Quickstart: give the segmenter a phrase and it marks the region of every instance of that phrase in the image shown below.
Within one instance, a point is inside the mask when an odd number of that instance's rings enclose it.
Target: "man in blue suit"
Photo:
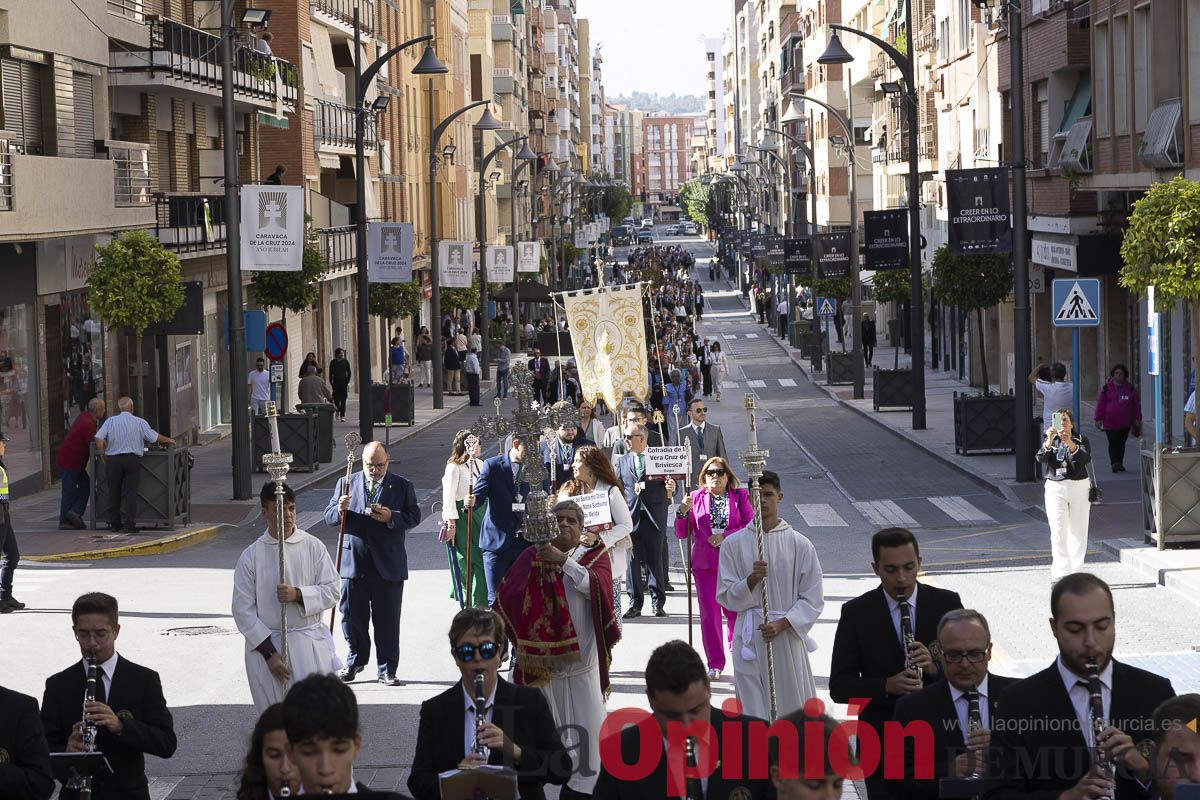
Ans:
[[[525,517],[525,503],[529,493],[529,483],[525,480],[523,463],[527,450],[525,443],[522,439],[514,437],[512,447],[508,452],[486,460],[472,492],[476,498],[487,498],[487,509],[480,532],[479,543],[483,556],[489,608],[494,605],[499,586],[510,567],[523,550],[531,545],[517,534]]]
[[[340,479],[325,512],[325,522],[332,526],[339,525],[342,511],[346,512],[345,536],[339,559],[342,584],[340,606],[344,636],[349,646],[347,665],[338,675],[343,681],[350,682],[366,666],[371,648],[369,622],[374,624],[378,681],[384,685],[398,686],[399,631],[404,584],[408,576],[405,533],[419,523],[421,516],[413,485],[406,479],[388,472],[389,456],[383,444],[374,440],[367,444],[362,455],[364,470],[352,475],[347,486],[345,478]]]

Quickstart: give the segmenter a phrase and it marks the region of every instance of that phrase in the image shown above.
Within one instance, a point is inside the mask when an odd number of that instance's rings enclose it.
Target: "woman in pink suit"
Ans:
[[[719,548],[726,537],[740,530],[753,521],[753,510],[748,490],[740,487],[738,479],[724,459],[712,456],[704,465],[700,473],[702,486],[685,497],[676,509],[675,532],[678,539],[686,539],[690,531],[695,538],[690,555],[700,613],[700,625],[710,678],[719,678],[726,662],[726,647],[733,638],[737,614],[719,606],[715,597],[719,563]],[[722,613],[728,626],[723,638],[722,633]]]

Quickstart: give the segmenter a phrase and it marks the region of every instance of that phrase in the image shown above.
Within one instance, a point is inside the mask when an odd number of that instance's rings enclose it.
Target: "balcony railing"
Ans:
[[[124,17],[139,22],[143,22],[145,18],[146,8],[146,0],[107,0],[107,6],[109,13]]]
[[[149,149],[147,145],[137,143],[111,142],[107,145],[109,159],[114,163],[114,201],[116,206],[132,206],[149,205],[151,198],[150,186]]]
[[[9,144],[7,140],[0,140],[0,211],[11,211],[13,207],[13,184],[11,155],[9,149]]]
[[[224,195],[178,194],[156,194],[154,198],[156,215],[155,236],[164,246],[176,252],[195,252],[223,248],[226,242],[226,208]]]
[[[356,226],[350,225],[316,230],[319,249],[330,271],[354,264],[356,257]]]
[[[930,51],[934,50],[936,43],[935,26],[936,20],[934,14],[928,14],[920,24],[916,41],[916,47],[918,51]]]
[[[354,10],[357,6],[359,13],[359,22],[360,30],[365,34],[373,34],[375,29],[375,4],[372,0],[364,3],[359,0],[311,0],[311,12],[326,15],[350,26],[353,25]]]
[[[314,138],[316,148],[354,149],[355,144],[355,109],[341,104],[329,102],[317,99],[313,110]],[[376,147],[376,115],[372,112],[364,110],[364,144],[369,148]]]

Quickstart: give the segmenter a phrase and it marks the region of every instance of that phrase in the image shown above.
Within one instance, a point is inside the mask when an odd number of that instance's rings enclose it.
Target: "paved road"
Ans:
[[[1048,580],[1045,526],[902,439],[837,406],[789,363],[765,329],[755,324],[726,282],[710,286],[702,333],[722,338],[733,361],[722,403],[710,402],[712,422],[723,426],[731,454],[747,446],[743,393],[753,390],[764,413],[760,443],[771,451],[769,466],[784,477],[787,517],[816,543],[826,575],[826,611],[813,632],[820,646],[812,658],[820,689],[825,692],[832,639],[841,602],[877,585],[869,570],[869,534],[884,524],[904,524],[918,529],[930,581],[960,591],[966,602],[989,614],[997,643],[996,672],[1025,675],[1051,660],[1055,649],[1046,624]],[[150,761],[154,798],[226,798],[254,716],[243,670],[243,644],[229,616],[232,569],[239,552],[262,531],[261,523],[230,530],[210,543],[162,556],[66,565],[21,565],[16,590],[32,610],[4,617],[0,669],[5,685],[40,697],[44,677],[77,658],[66,615],[74,596],[91,589],[112,592],[122,601],[121,653],[160,671],[181,737],[180,751],[170,761]],[[436,542],[434,521],[427,517],[408,540],[411,576],[405,592],[399,689],[361,681],[354,686],[363,708],[364,747],[357,775],[380,789],[401,784],[412,756],[419,703],[457,680],[444,633],[457,606],[450,598],[445,552]],[[1200,616],[1164,589],[1143,583],[1133,572],[1109,561],[1093,567],[1115,586],[1119,613],[1118,655],[1171,675],[1179,691],[1200,689]],[[651,649],[668,638],[687,638],[686,597],[681,590],[668,598],[669,619],[644,618],[627,626],[614,658],[611,708],[645,704],[641,672]],[[393,468],[414,481],[427,515],[454,431],[476,418],[466,409],[393,449]],[[300,493],[300,522],[332,548],[337,531],[318,521],[333,486],[331,482]],[[675,238],[703,260],[712,252],[706,242]],[[717,695],[729,695],[732,684],[723,680]]]

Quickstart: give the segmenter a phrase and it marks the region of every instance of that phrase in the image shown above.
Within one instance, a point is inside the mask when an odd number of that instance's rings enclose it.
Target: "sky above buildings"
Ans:
[[[728,25],[730,3],[726,0],[577,0],[577,15],[589,20],[593,47],[602,45],[603,79],[607,95],[629,95],[633,90],[668,95],[673,93],[705,96],[707,92],[702,37],[720,34]]]

